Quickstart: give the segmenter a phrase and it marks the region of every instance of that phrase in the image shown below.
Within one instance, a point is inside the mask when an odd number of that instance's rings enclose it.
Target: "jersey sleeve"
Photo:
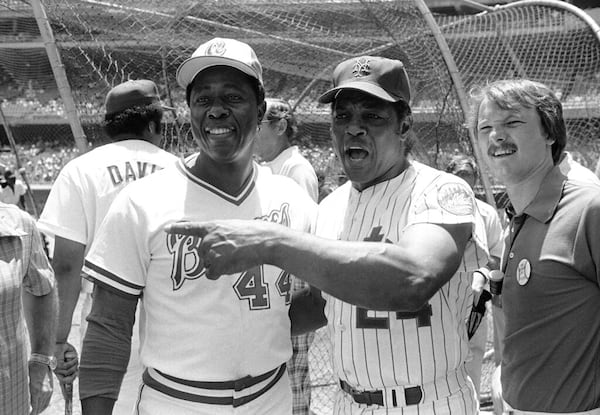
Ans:
[[[86,213],[86,207],[82,195],[81,183],[74,179],[73,174],[73,169],[67,165],[59,175],[52,186],[42,212],[38,221],[38,227],[42,232],[51,236],[57,236],[77,242],[86,245],[88,244],[88,227]]]
[[[449,174],[443,173],[425,187],[424,191],[413,195],[415,199],[412,211],[407,222],[407,226],[420,223],[430,223],[442,225],[471,224],[471,238],[465,249],[464,259],[468,268],[475,269],[486,264],[489,253],[484,220],[476,206],[475,196],[468,184],[461,179]]]
[[[95,237],[89,252],[85,259],[83,272],[95,281],[113,288],[130,295],[139,296],[144,288],[146,279],[146,272],[150,259],[150,255],[146,237],[148,228],[145,216],[139,207],[130,198],[127,188],[120,193],[112,204]]]
[[[486,227],[488,248],[490,255],[494,257],[501,258],[502,254],[504,238],[504,230],[502,226],[501,221],[497,212],[495,208],[491,207],[489,215],[487,219]]]

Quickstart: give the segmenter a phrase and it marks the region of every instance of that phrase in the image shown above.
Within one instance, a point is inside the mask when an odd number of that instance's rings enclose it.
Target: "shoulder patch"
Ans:
[[[459,183],[445,183],[438,189],[438,202],[441,208],[452,214],[464,216],[467,215],[472,215],[474,211],[474,207],[473,205],[474,201],[472,195],[465,186]]]

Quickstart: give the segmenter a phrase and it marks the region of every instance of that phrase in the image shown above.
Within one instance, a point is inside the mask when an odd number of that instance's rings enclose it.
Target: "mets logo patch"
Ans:
[[[473,214],[474,208],[473,204],[474,202],[472,195],[465,186],[458,183],[446,183],[441,186],[438,191],[438,202],[441,208],[454,215],[469,215]]]
[[[358,59],[357,59],[353,67],[353,68],[352,72],[354,77],[359,77],[366,76],[370,75],[371,71],[371,69],[369,63],[369,59],[362,57]]]

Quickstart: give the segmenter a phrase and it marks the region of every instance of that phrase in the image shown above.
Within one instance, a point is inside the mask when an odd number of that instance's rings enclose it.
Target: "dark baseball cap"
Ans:
[[[185,89],[201,71],[210,67],[217,66],[227,66],[232,67],[245,73],[256,79],[262,84],[262,67],[254,51],[248,44],[234,39],[222,38],[215,38],[200,45],[191,56],[182,63],[177,70],[176,77],[178,84]]]
[[[336,67],[333,73],[333,87],[318,98],[319,103],[329,103],[334,101],[339,91],[346,89],[358,90],[390,102],[397,102],[401,100],[410,103],[410,86],[408,77],[403,64],[400,60],[395,60],[381,57],[367,56],[362,57],[352,58],[342,62]]]
[[[106,115],[114,114],[136,106],[144,106],[152,104],[159,104],[165,109],[175,109],[171,107],[163,105],[160,99],[158,88],[154,82],[149,80],[130,80],[113,87],[108,93],[105,101]]]

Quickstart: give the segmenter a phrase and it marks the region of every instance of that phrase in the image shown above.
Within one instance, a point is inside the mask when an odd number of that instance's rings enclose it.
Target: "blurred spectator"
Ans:
[[[26,192],[26,187],[21,180],[17,178],[12,170],[6,169],[0,177],[0,202],[16,205],[23,209],[25,208],[24,200],[24,196]]]

